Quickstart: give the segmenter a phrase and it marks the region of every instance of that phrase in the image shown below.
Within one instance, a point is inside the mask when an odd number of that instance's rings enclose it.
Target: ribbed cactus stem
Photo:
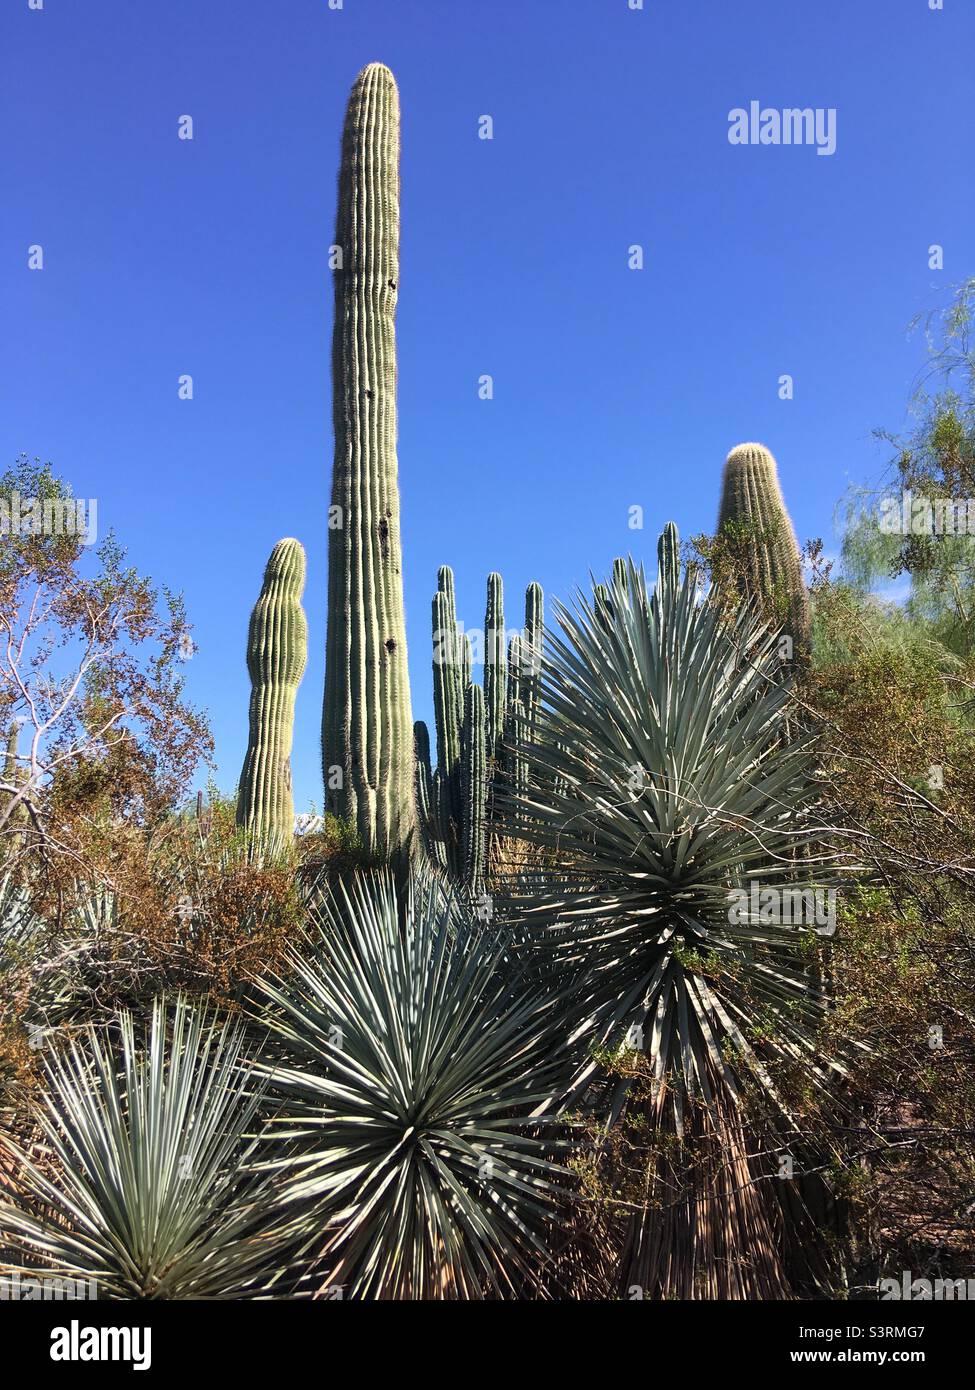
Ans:
[[[521,695],[529,736],[533,736],[538,717],[540,684],[540,674],[543,648],[544,598],[541,586],[533,581],[526,590],[525,618],[525,646],[522,652],[522,662],[523,666]]]
[[[343,257],[334,274],[335,305],[332,358],[335,451],[329,533],[328,623],[322,745],[327,809],[355,823],[366,851],[388,856],[411,844],[416,826],[413,725],[408,677],[398,493],[395,318],[399,272],[399,100],[393,75],[382,64],[370,64],[359,74],[349,100],[343,133],[335,241]]]
[[[522,656],[523,638],[517,633],[512,636],[508,646],[508,662],[506,696],[506,722],[513,712],[515,704],[520,698],[521,690]]]
[[[668,522],[658,540],[658,576],[660,583],[672,589],[677,587],[680,577],[680,543],[678,530],[673,522]]]
[[[809,651],[811,620],[808,594],[803,578],[801,557],[794,529],[785,506],[774,456],[760,443],[744,443],[729,452],[725,465],[717,528],[719,535],[731,522],[744,526],[755,539],[748,542],[746,588],[779,610],[784,632],[792,636],[796,656]]]
[[[528,725],[523,702],[519,697],[514,702],[509,719],[508,743],[509,741],[508,768],[509,785],[515,796],[520,798],[526,794],[528,785],[527,762],[525,747],[528,740]],[[516,814],[520,820],[522,814],[519,809]]]
[[[478,893],[483,886],[486,854],[486,817],[487,783],[485,704],[482,689],[472,684],[466,692],[463,734],[462,781],[463,805],[462,846],[464,880],[471,893]]]
[[[445,774],[452,775],[460,762],[460,740],[463,711],[461,685],[461,674],[457,659],[456,625],[447,594],[439,589],[432,602],[433,654],[433,686],[438,765]]]
[[[495,757],[504,732],[507,674],[505,639],[503,585],[501,576],[495,572],[488,576],[484,639],[485,649],[484,692],[487,729],[487,753],[490,760]]]
[[[460,656],[459,668],[460,674],[460,687],[462,695],[462,699],[466,699],[466,692],[473,680],[473,649],[470,637],[466,632],[458,632],[458,649]]]
[[[418,772],[421,782],[427,790],[424,800],[429,806],[429,790],[432,786],[432,770],[429,732],[425,721],[416,721],[414,725],[414,748]]]
[[[438,569],[437,580],[437,591],[444,595],[452,624],[456,624],[456,605],[454,573],[449,566],[442,566]]]
[[[259,839],[289,844],[294,832],[294,811],[290,762],[296,694],[307,660],[307,623],[301,605],[306,570],[304,550],[299,542],[291,538],[278,541],[267,563],[262,588],[250,620],[247,647],[247,665],[251,680],[248,745],[239,784],[236,822]]]

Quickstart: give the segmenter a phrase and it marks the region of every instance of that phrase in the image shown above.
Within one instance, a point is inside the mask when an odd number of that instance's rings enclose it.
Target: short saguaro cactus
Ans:
[[[305,553],[299,541],[288,538],[277,542],[267,563],[261,592],[250,619],[247,648],[247,663],[251,681],[248,746],[238,787],[237,823],[262,841],[289,842],[294,832],[294,809],[290,761],[296,694],[307,660],[307,622],[301,605],[306,569]]]

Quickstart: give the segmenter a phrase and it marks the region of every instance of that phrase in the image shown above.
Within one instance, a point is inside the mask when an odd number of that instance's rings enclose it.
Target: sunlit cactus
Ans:
[[[247,648],[247,663],[251,681],[248,745],[239,784],[236,822],[259,839],[288,843],[294,832],[294,810],[290,761],[296,694],[307,660],[307,623],[301,604],[306,568],[304,551],[298,540],[286,539],[277,542],[267,563],[262,589],[250,619]]]
[[[398,493],[395,317],[399,268],[399,99],[392,73],[381,64],[370,64],[359,74],[350,97],[343,131],[335,244],[342,256],[334,271],[334,318],[332,361],[335,450],[329,532],[328,622],[322,744],[327,809],[355,825],[367,852],[392,856],[412,843],[416,824],[413,721],[408,677]]]
[[[439,588],[432,601],[433,685],[438,767],[451,776],[460,762],[460,731],[463,718],[463,694],[461,665],[459,661],[455,614],[452,601],[452,593],[445,588]]]
[[[527,789],[527,763],[523,752],[538,717],[541,655],[543,636],[543,594],[539,585],[532,583],[526,593],[524,632],[513,636],[506,652],[502,579],[498,573],[488,576],[484,637],[484,689],[472,681],[472,642],[457,620],[454,575],[447,566],[440,568],[433,603],[433,685],[437,751],[437,771],[432,771],[426,727],[416,726],[416,785],[421,827],[429,854],[473,894],[481,892],[488,872],[487,849],[493,835],[504,832],[503,819],[496,819],[495,794],[499,786]]]
[[[525,646],[522,651],[523,670],[521,696],[524,707],[526,723],[530,734],[537,722],[538,714],[543,637],[544,596],[541,586],[533,581],[526,590],[525,614]]]
[[[794,529],[785,506],[774,456],[762,444],[746,443],[737,446],[729,453],[725,465],[717,528],[718,534],[741,540],[746,550],[744,584],[778,618],[785,634],[792,638],[794,652],[797,657],[808,652],[811,636],[811,619],[808,593],[803,578],[801,557]]]

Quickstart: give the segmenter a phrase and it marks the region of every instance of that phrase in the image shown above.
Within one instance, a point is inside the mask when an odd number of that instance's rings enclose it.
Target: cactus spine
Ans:
[[[251,680],[248,745],[239,784],[236,822],[258,838],[288,843],[294,834],[294,812],[290,763],[296,693],[305,667],[307,655],[307,623],[300,603],[305,581],[305,553],[298,540],[286,539],[277,542],[266,565],[262,588],[250,619],[247,648],[247,665]]]
[[[322,744],[327,809],[356,825],[367,853],[394,854],[410,845],[416,825],[413,724],[408,676],[402,577],[397,455],[395,315],[399,269],[399,101],[393,74],[381,64],[371,64],[360,72],[350,96],[343,133],[335,246],[342,252],[334,277],[335,302],[332,359],[335,450],[329,532],[328,622]]]
[[[747,443],[736,446],[729,454],[725,464],[717,530],[728,534],[737,526],[746,528],[745,542],[747,547],[745,587],[777,612],[786,634],[791,635],[797,657],[808,652],[811,636],[811,620],[808,593],[803,579],[801,557],[793,526],[785,506],[774,456],[762,444]]]

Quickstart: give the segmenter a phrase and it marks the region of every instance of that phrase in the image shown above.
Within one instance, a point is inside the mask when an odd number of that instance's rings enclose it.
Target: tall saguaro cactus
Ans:
[[[260,838],[289,842],[294,832],[294,811],[290,762],[296,694],[307,660],[307,623],[301,604],[306,568],[304,551],[299,541],[284,538],[275,545],[266,567],[262,589],[250,619],[247,649],[247,663],[252,685],[249,715],[249,739],[239,785],[236,822]]]
[[[811,635],[811,620],[808,593],[803,579],[801,557],[793,526],[785,506],[774,456],[761,444],[745,443],[735,447],[728,455],[725,464],[717,530],[720,535],[737,525],[746,528],[748,583],[758,595],[779,611],[785,632],[792,637],[797,656],[808,652]]]
[[[408,676],[398,494],[395,319],[399,270],[399,101],[392,73],[381,64],[370,64],[359,74],[349,100],[343,132],[335,244],[341,255],[334,272],[335,306],[332,357],[335,450],[329,532],[328,619],[322,745],[327,809],[355,824],[367,853],[394,854],[411,843],[416,824],[413,724]]]

